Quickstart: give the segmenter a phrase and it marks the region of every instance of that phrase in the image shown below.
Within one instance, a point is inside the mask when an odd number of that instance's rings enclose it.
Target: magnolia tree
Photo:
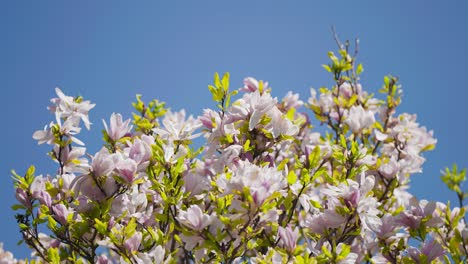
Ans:
[[[324,66],[335,82],[331,88],[311,89],[311,96],[304,102],[291,91],[282,99],[274,98],[269,83],[246,77],[243,88],[230,91],[229,74],[215,75],[213,85],[208,86],[216,105],[215,109],[205,109],[202,116],[194,118],[181,111],[173,112],[156,100],[145,103],[137,96],[133,118],[125,120],[120,114],[112,114],[109,121],[104,121],[103,146],[94,156],[87,153],[83,142],[79,140],[80,125],[90,128],[88,113],[95,105],[79,97],[69,97],[58,89],[49,109],[55,116],[55,121],[33,134],[33,139],[50,146],[49,157],[57,163],[57,171],[37,176],[32,165],[23,176],[14,173],[17,204],[13,206],[23,241],[32,249],[31,260],[16,260],[10,252],[1,250],[0,263],[7,263],[202,263],[399,263],[466,262],[468,255],[468,228],[464,219],[465,211],[463,203],[466,193],[460,188],[466,173],[456,168],[443,172],[442,180],[458,195],[459,207],[452,207],[448,204],[416,199],[407,189],[412,175],[420,172],[424,161],[423,152],[433,149],[436,142],[431,132],[417,123],[415,114],[396,114],[402,92],[396,78],[389,76],[384,78],[380,100],[364,90],[359,81],[363,66],[356,63],[356,56],[348,54],[348,46],[342,46],[338,54],[329,53],[331,62]],[[194,147],[193,140],[199,136],[206,140],[201,148]],[[324,133],[313,131],[316,126],[325,126]]]

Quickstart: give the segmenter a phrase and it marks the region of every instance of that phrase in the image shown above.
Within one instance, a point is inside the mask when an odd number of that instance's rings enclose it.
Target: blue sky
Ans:
[[[3,1],[0,5],[0,73],[2,127],[0,135],[5,148],[0,154],[0,236],[5,248],[12,251],[19,257],[27,257],[29,253],[25,246],[17,247],[16,243],[20,238],[10,205],[14,203],[14,192],[10,175],[11,168],[22,174],[31,163],[36,165],[40,174],[54,173],[56,167],[45,154],[49,149],[45,146],[38,146],[31,136],[34,131],[40,129],[52,119],[46,108],[58,85],[68,95],[80,95],[98,104],[89,116],[94,125],[91,131],[83,131],[80,138],[87,142],[90,154],[100,149],[102,119],[108,119],[112,112],[120,112],[127,118],[131,116],[131,102],[138,92],[147,100],[155,98],[166,102],[173,109],[184,108],[195,115],[200,114],[203,108],[213,107],[207,87],[215,71],[231,73],[232,87],[241,87],[244,76],[252,76],[270,82],[275,96],[282,97],[289,89],[299,93],[305,101],[308,97],[310,87],[331,86],[331,80],[320,64],[327,63],[327,51],[336,49],[330,29],[334,24],[342,40],[360,38],[360,59],[364,66],[363,83],[366,90],[375,91],[381,87],[383,76],[390,73],[399,77],[404,89],[402,112],[417,113],[419,122],[435,132],[438,144],[435,150],[427,155],[423,174],[413,176],[412,191],[420,198],[445,201],[455,198],[439,180],[439,170],[456,162],[462,167],[468,166],[466,151],[468,147],[466,105],[468,89],[465,81],[468,57],[467,4],[463,1],[405,1],[394,1],[385,4],[369,1],[335,1],[332,5],[319,1],[131,1]]]

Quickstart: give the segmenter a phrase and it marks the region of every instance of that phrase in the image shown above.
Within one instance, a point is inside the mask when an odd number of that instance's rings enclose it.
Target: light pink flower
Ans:
[[[279,225],[278,230],[278,235],[280,239],[279,241],[279,245],[286,249],[290,252],[293,252],[296,247],[296,245],[299,235],[299,230],[297,227],[293,230],[290,225],[285,228]]]
[[[290,90],[282,100],[282,105],[285,111],[287,111],[292,108],[296,108],[295,109],[299,108],[304,104],[303,101],[299,100],[299,94],[297,93],[293,94]]]
[[[17,189],[16,187],[16,195],[15,193],[16,198],[20,203],[28,208],[31,208],[32,205],[30,199],[28,197],[27,193],[22,189],[18,187]]]
[[[137,251],[140,245],[142,238],[142,234],[139,232],[135,232],[133,236],[129,238],[126,239],[124,243],[125,248],[130,252],[134,252]]]
[[[70,208],[70,209],[68,208],[64,205],[60,203],[53,206],[53,210],[55,217],[62,225],[66,225],[68,223],[68,219],[69,215],[74,213],[74,210]]]
[[[52,132],[51,128],[54,124],[52,121],[48,126],[46,125],[43,130],[39,130],[34,132],[33,135],[33,139],[38,141],[38,143],[39,145],[45,143],[50,145],[51,144],[54,142],[55,138]]]
[[[96,263],[97,264],[111,264],[111,262],[107,257],[106,255],[101,255],[97,258]]]
[[[148,137],[152,138],[153,142],[151,143],[154,143],[154,138],[149,136],[143,135],[141,140],[140,138],[136,138],[133,143],[129,143],[130,147],[125,151],[128,152],[128,157],[133,160],[139,165],[143,165],[142,168],[146,168],[147,164],[146,164],[150,159],[152,155],[152,153],[151,144],[149,144],[143,140],[142,139]]]
[[[358,106],[352,106],[345,121],[345,122],[349,127],[352,131],[352,132],[356,134],[360,133],[363,129],[370,127],[371,125],[375,123],[375,120],[374,113],[370,111],[366,110],[360,105]]]
[[[57,114],[59,119],[63,118],[66,119],[70,117],[77,117],[83,121],[85,125],[88,130],[90,129],[90,124],[88,116],[88,112],[93,108],[94,108],[95,104],[91,104],[90,101],[85,101],[77,102],[74,98],[70,96],[66,96],[58,87],[55,90],[58,97],[51,100],[51,102],[54,104],[48,108]],[[75,124],[78,125],[78,123]]]
[[[427,260],[427,263],[431,263],[434,259],[435,260],[444,255],[445,251],[441,245],[433,239],[429,241],[424,243],[421,249],[420,250],[416,248],[412,247],[408,248],[408,253],[411,258],[417,263],[421,263],[421,255],[426,256]]]
[[[119,175],[124,181],[128,183],[132,183],[135,179],[136,174],[137,170],[137,165],[135,161],[131,159],[123,159],[118,162],[115,166],[116,169]]]
[[[94,155],[92,162],[92,169],[93,173],[96,177],[103,176],[107,176],[113,171],[115,166],[114,163],[112,156],[108,151],[107,149],[103,148],[99,151],[99,152]]]
[[[269,115],[272,119],[267,127],[267,128],[272,134],[275,139],[282,135],[292,136],[296,134],[299,130],[299,127],[293,124],[291,120],[287,119],[283,114],[278,108],[274,107],[269,111]]]
[[[192,205],[185,211],[180,211],[178,216],[177,219],[183,224],[194,230],[200,231],[207,227],[207,226],[211,224],[212,220],[212,217],[206,214],[204,214],[198,205]]]
[[[254,92],[258,90],[259,86],[259,81],[252,77],[248,77],[244,79],[244,87],[240,88],[240,91],[249,92],[253,93]],[[263,85],[264,90],[268,89],[268,82],[264,82]]]
[[[0,243],[0,264],[8,264],[17,263],[17,261],[14,257],[12,253],[3,249],[3,243]]]
[[[337,262],[337,264],[353,264],[357,263],[358,254],[354,253],[355,252],[351,252],[344,258]],[[341,252],[344,244],[340,243],[337,247],[337,249],[336,249],[338,256]]]
[[[116,141],[128,134],[131,130],[133,126],[129,125],[131,121],[130,119],[123,121],[122,118],[121,114],[118,114],[112,113],[110,120],[110,123],[109,128],[104,120],[103,119],[103,123],[107,134],[113,141]]]
[[[201,123],[198,119],[194,119],[191,114],[186,120],[186,114],[184,109],[178,112],[172,112],[169,110],[165,115],[162,121],[164,128],[154,128],[153,131],[164,139],[168,139],[172,141],[176,141],[191,140],[199,136],[201,134],[193,134],[194,131],[201,127]]]

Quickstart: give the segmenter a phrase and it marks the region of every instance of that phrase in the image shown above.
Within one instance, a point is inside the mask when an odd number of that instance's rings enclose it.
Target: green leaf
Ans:
[[[287,118],[291,121],[295,120],[294,119],[294,117],[296,110],[296,109],[292,107],[292,108],[289,109],[286,115]]]
[[[250,141],[251,140],[247,139],[243,146],[244,153],[245,152],[246,152],[250,151],[251,147],[250,146]]]
[[[313,206],[318,209],[321,209],[322,208],[321,204],[317,201],[313,200],[309,200],[309,201],[311,204]]]
[[[327,72],[332,72],[332,70],[329,65],[323,64],[322,67],[326,69],[325,70],[329,71]]]
[[[322,248],[321,248],[324,255],[329,258],[333,258],[333,256],[331,252],[329,251],[325,245],[323,245]]]
[[[351,249],[349,245],[342,243],[342,246],[341,251],[337,259],[338,261],[341,260],[345,259],[347,255],[351,252]]]
[[[344,135],[342,134],[340,134],[340,144],[343,149],[347,149],[347,141]]]
[[[22,209],[26,209],[26,207],[22,205],[18,204],[15,204],[11,206],[11,209],[15,211]]]
[[[94,226],[99,233],[103,235],[105,235],[107,232],[107,223],[105,223],[101,221],[97,218],[95,218],[95,224]]]
[[[34,176],[35,170],[35,166],[31,165],[28,169],[25,176],[26,178]]]
[[[222,86],[221,81],[220,83],[220,78],[218,72],[215,72],[214,77],[214,83],[216,87],[217,88],[221,88]]]
[[[48,228],[54,232],[57,230],[57,224],[56,220],[51,216],[49,215],[47,216],[48,220]]]
[[[131,220],[130,220],[125,228],[124,234],[125,232],[125,237],[129,238],[133,236],[136,231],[137,223],[136,225],[136,220],[135,218],[131,218]]]
[[[294,184],[297,180],[297,176],[294,171],[295,170],[290,170],[287,176],[287,181],[289,185],[290,185]]]
[[[360,75],[364,70],[363,65],[360,63],[359,63],[356,70],[357,75]]]
[[[55,248],[51,247],[49,248],[48,249],[48,258],[50,262],[50,263],[55,264],[60,264],[60,259],[59,252],[58,248]]]
[[[309,155],[308,158],[310,167],[313,168],[317,167],[320,159],[320,147],[318,146],[317,145]]]
[[[282,160],[280,164],[279,164],[277,168],[279,170],[277,171],[282,171],[285,167],[285,165],[290,161],[288,160],[290,159],[286,158]]]
[[[227,72],[223,75],[222,80],[222,86],[224,90],[225,94],[226,92],[226,95],[229,89],[229,82],[230,76],[229,72]]]

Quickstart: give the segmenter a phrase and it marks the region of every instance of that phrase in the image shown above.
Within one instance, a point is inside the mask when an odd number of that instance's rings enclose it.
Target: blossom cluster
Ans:
[[[395,110],[401,102],[402,91],[395,77],[386,76],[382,87],[383,101],[367,93],[359,82],[363,67],[342,48],[338,56],[329,52],[331,63],[323,67],[333,75],[334,83],[331,88],[311,89],[307,102],[300,100],[299,95],[289,92],[281,99],[274,97],[269,83],[248,77],[241,88],[231,91],[229,87],[229,73],[222,76],[215,74],[214,83],[208,87],[218,108],[204,110],[202,115],[196,118],[182,111],[172,111],[157,99],[145,104],[138,95],[132,119],[125,119],[121,114],[113,113],[108,121],[104,121],[104,145],[94,156],[86,152],[85,144],[78,138],[81,123],[90,128],[88,113],[95,105],[78,97],[67,96],[59,89],[49,108],[56,120],[33,134],[33,139],[50,146],[49,157],[58,164],[58,170],[52,174],[36,175],[32,165],[23,176],[14,173],[17,203],[13,207],[23,240],[32,250],[31,260],[16,260],[11,253],[0,250],[0,263],[213,263],[423,263],[464,262],[468,256],[468,228],[464,219],[465,212],[463,201],[466,196],[460,187],[465,178],[465,171],[445,170],[442,180],[459,196],[460,206],[454,208],[447,204],[417,199],[408,190],[411,176],[422,171],[423,153],[434,148],[436,141],[432,132],[417,123],[415,115],[405,113],[397,115]],[[201,137],[206,140],[201,148],[194,147],[193,140]],[[325,125],[325,134],[315,131],[314,126]]]

